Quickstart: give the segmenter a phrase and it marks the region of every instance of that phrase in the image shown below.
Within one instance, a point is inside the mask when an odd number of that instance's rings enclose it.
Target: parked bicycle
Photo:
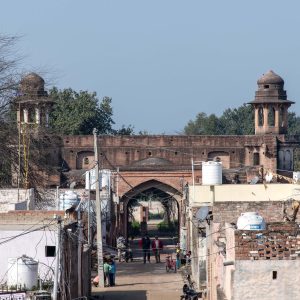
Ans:
[[[165,269],[166,267],[166,272],[168,272],[172,270],[175,274],[177,271],[176,262],[177,261],[173,260],[172,255],[168,256],[166,258]]]

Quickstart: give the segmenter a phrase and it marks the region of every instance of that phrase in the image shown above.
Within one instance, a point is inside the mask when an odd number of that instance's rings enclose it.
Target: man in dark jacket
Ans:
[[[150,264],[150,251],[151,241],[148,235],[146,233],[145,236],[144,235],[141,241],[141,245],[143,250],[143,254],[144,264],[146,263],[146,256],[148,261]]]

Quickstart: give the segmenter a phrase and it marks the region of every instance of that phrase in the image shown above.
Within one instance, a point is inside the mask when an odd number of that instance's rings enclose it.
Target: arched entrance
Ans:
[[[123,212],[120,216],[119,228],[122,234],[127,237],[130,235],[141,235],[147,231],[150,235],[160,234],[161,235],[165,235],[169,233],[178,234],[179,231],[182,194],[178,190],[171,186],[162,182],[155,180],[149,180],[135,187],[121,197],[120,202],[123,208]]]

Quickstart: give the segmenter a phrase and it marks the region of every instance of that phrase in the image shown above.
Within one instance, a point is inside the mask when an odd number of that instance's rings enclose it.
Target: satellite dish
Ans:
[[[209,212],[209,208],[206,206],[204,206],[199,209],[198,210],[195,216],[197,220],[202,221],[204,221],[206,218]]]
[[[259,180],[259,178],[260,177],[256,176],[251,179],[250,184],[257,184]]]
[[[265,175],[265,179],[267,183],[270,183],[271,182],[273,178],[273,174],[269,172]]]

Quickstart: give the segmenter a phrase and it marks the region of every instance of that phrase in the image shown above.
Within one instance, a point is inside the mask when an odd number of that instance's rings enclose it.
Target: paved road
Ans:
[[[116,287],[108,287],[103,289],[99,288],[93,288],[93,295],[99,297],[104,300],[120,300],[118,299],[127,300],[155,300],[159,299],[166,300],[173,300],[180,299],[183,284],[181,276],[179,273],[166,273],[164,261],[166,260],[162,257],[162,263],[156,264],[154,261],[154,257],[151,257],[152,262],[150,263],[143,264],[142,260],[136,258],[134,262],[125,263],[117,263]]]

